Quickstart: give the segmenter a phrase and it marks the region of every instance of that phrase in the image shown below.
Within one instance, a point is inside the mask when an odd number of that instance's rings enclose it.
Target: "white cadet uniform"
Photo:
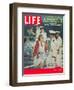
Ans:
[[[48,55],[47,61],[49,69],[50,68],[56,67],[55,66],[55,61],[57,53],[56,48],[56,39],[54,35],[51,39],[50,37],[50,43]],[[56,32],[53,30],[49,30],[50,35],[51,34],[55,34]]]
[[[55,62],[57,54],[56,41],[56,39],[57,38],[53,37],[50,42],[51,43],[50,48],[49,57],[50,55],[50,62],[53,68],[54,66],[55,68]]]
[[[50,53],[49,54],[51,59],[50,62],[54,68],[57,64],[57,66],[62,66],[62,40],[60,36],[56,39],[57,38],[53,38],[51,41]]]
[[[56,62],[57,66],[62,66],[62,56],[63,58],[62,49],[63,51],[62,44],[62,40],[60,36],[56,39],[56,47],[57,51]]]
[[[36,35],[36,40],[38,40],[38,36],[40,35],[40,28],[37,28]]]

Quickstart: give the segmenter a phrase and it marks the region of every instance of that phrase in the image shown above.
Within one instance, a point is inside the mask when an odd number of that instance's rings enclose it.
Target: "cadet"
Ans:
[[[49,67],[53,68],[51,67],[55,67],[55,62],[56,64],[55,60],[56,61],[57,52],[56,47],[56,42],[55,33],[57,33],[53,30],[49,30],[50,36],[50,48],[48,58],[47,63],[48,61]]]
[[[47,39],[47,34],[44,30],[44,27],[42,26],[40,26],[40,34],[43,35],[44,41],[48,40]]]
[[[62,43],[62,39],[60,35],[60,31],[56,31],[55,38],[56,36],[56,48],[57,52],[56,61],[56,66],[59,66],[57,67],[62,66],[62,62],[63,54],[62,55],[63,50],[62,45],[63,47]]]

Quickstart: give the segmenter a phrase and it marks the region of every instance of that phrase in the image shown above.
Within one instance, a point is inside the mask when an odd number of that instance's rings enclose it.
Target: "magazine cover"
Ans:
[[[30,13],[23,13],[22,16],[22,28],[23,32],[22,34],[23,38],[22,36],[23,43],[22,46],[23,44],[22,52],[23,50],[22,61],[23,59],[22,64],[23,68],[22,69],[23,75],[28,74],[26,75],[33,74],[46,74],[63,73],[63,68],[64,70],[63,65],[63,15],[47,14]]]

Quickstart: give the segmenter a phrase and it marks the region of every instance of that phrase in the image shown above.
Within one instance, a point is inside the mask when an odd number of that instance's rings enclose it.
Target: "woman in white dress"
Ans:
[[[38,39],[35,44],[33,53],[34,61],[33,61],[35,66],[40,66],[38,67],[43,68],[44,64],[45,59],[46,61],[45,53],[47,48],[46,47],[46,42],[45,44],[44,39],[42,35],[39,35]]]

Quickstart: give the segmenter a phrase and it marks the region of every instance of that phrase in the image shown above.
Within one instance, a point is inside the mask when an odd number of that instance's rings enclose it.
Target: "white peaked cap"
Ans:
[[[40,28],[44,28],[44,26],[40,26]]]
[[[56,33],[60,33],[60,31],[55,31]]]
[[[49,33],[53,34],[57,33],[53,30],[49,30]]]

